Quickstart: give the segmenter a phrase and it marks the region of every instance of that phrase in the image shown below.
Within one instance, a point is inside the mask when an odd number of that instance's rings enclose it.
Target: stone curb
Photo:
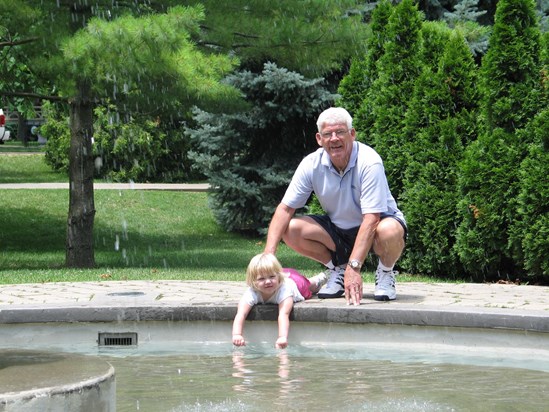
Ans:
[[[360,324],[385,324],[500,329],[508,329],[549,333],[549,317],[538,313],[522,312],[518,313],[505,310],[457,310],[402,307],[396,308],[380,308],[347,306],[341,307],[310,307],[297,304],[292,314],[292,321],[301,322],[326,322]],[[109,307],[65,307],[4,309],[0,311],[0,324],[59,322],[111,322],[134,321],[233,321],[238,306],[233,304],[221,305],[208,305],[149,306]],[[262,305],[254,308],[247,320],[277,321],[277,305]]]

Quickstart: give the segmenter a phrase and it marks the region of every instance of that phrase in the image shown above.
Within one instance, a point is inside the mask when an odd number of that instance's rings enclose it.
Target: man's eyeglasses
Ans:
[[[339,138],[341,138],[345,136],[349,131],[350,130],[345,130],[341,129],[331,132],[325,132],[321,133],[322,138],[328,139],[332,137],[334,133]]]

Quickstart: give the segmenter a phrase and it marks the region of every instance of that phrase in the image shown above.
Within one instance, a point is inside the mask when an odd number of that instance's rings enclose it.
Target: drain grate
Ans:
[[[99,346],[130,346],[137,345],[138,337],[137,333],[133,332],[99,332],[98,337],[98,342]]]

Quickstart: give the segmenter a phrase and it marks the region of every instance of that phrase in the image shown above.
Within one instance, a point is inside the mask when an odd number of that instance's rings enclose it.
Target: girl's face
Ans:
[[[279,285],[279,276],[276,274],[260,274],[255,281],[255,285],[257,289],[262,293],[264,297],[270,297],[278,289]]]

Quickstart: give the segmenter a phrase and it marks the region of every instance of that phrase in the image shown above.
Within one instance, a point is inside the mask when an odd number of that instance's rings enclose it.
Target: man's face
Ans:
[[[344,169],[349,161],[353,147],[353,143],[356,137],[356,133],[354,128],[348,129],[346,123],[340,123],[336,124],[325,124],[321,132],[316,134],[316,138],[318,143],[328,154],[334,166],[340,169]]]

